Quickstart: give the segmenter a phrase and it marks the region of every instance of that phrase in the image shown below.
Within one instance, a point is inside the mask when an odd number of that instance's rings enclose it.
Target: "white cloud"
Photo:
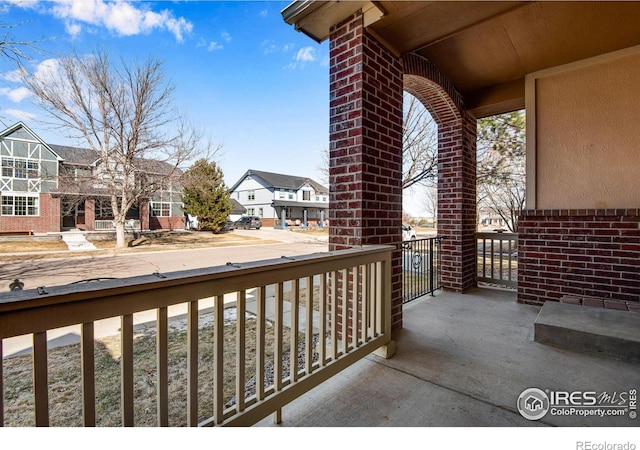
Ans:
[[[21,82],[22,80],[23,71],[21,69],[17,69],[12,71],[2,74],[0,78],[7,81],[12,82]]]
[[[268,15],[268,10],[264,9],[265,10],[261,10],[259,14],[260,14],[261,17],[266,18]]]
[[[82,30],[82,26],[76,23],[67,23],[65,27],[68,34],[75,38],[78,34],[79,35]]]
[[[34,120],[37,116],[34,114],[26,111],[14,109],[5,109],[1,111],[1,115],[6,115],[14,117],[18,119],[26,122]]]
[[[20,87],[15,89],[5,88],[0,88],[0,94],[9,98],[13,103],[18,103],[30,96],[30,91],[25,87]]]
[[[227,42],[230,42],[232,39],[229,33],[227,32],[222,32],[221,35],[222,39]]]
[[[221,50],[223,47],[224,46],[214,41],[211,41],[208,46],[207,50],[210,51]]]
[[[293,50],[296,47],[291,43],[280,45],[276,44],[273,40],[267,39],[269,40],[265,40],[261,43],[261,47],[264,54],[270,54],[279,52],[283,52],[285,53]]]
[[[312,62],[316,60],[315,51],[316,50],[312,47],[307,47],[301,48],[298,52],[295,58],[296,61],[308,62]]]
[[[186,35],[192,31],[194,25],[183,17],[177,18],[168,10],[157,12],[140,8],[141,2],[135,4],[129,1],[121,0],[110,2],[103,0],[57,0],[51,10],[55,16],[69,21],[66,29],[73,35],[80,30],[78,22],[103,27],[125,36],[148,33],[156,29],[165,29],[172,33],[178,41],[182,41]]]

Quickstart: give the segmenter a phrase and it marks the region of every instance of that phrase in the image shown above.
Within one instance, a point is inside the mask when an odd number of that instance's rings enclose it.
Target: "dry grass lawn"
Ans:
[[[48,353],[50,421],[50,426],[71,427],[82,427],[82,401],[80,344],[51,349]],[[111,427],[121,426],[120,337],[114,336],[96,340],[95,356],[96,414],[98,426]],[[155,327],[136,332],[134,340],[134,408],[135,426],[157,426],[157,396],[156,334]],[[5,402],[5,426],[29,427],[35,425],[32,377],[32,355],[9,357],[4,360]],[[187,335],[184,321],[173,321],[169,335],[169,426],[187,426]],[[213,313],[201,313],[200,320],[198,367],[199,415],[200,421],[213,415]],[[225,311],[224,350],[224,398],[228,405],[235,394],[235,348],[234,344],[236,334],[235,307]],[[255,317],[248,316],[246,320],[246,353],[245,376],[248,382],[255,375],[256,323]],[[267,322],[266,351],[268,360],[273,358],[274,329]],[[290,342],[289,329],[284,328],[284,343]],[[288,352],[289,347],[285,344],[284,351]]]

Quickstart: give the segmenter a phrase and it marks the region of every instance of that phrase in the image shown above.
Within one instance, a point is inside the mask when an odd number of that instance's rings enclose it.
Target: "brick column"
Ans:
[[[438,235],[442,237],[441,265],[442,283],[445,289],[461,292],[476,285],[477,246],[475,237],[476,225],[476,120],[465,113],[462,117],[439,125],[438,172]]]
[[[395,328],[402,325],[401,237],[402,187],[402,66],[399,60],[364,31],[362,13],[358,12],[332,28],[330,47],[330,171],[329,248],[333,250],[375,244],[390,244],[398,246],[392,257],[392,323]]]
[[[149,202],[148,198],[143,200],[140,200],[139,205],[139,210],[140,230],[149,230],[150,222],[150,215]]]
[[[85,199],[85,231],[95,231],[95,199],[91,198]]]

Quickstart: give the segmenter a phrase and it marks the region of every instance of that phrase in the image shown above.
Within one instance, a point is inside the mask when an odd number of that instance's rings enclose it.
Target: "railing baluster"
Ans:
[[[283,347],[283,298],[284,292],[283,283],[281,282],[276,285],[275,299],[274,330],[275,334],[274,339],[274,390],[276,393],[282,391]],[[274,412],[273,417],[274,423],[279,424],[281,421],[281,408],[279,408]]]
[[[266,359],[265,350],[266,325],[265,320],[266,286],[262,286],[258,288],[257,305],[256,347],[256,397],[258,401],[264,400],[265,368]]]
[[[47,347],[47,337],[46,332],[38,332],[33,334],[33,368],[34,386],[35,408],[35,415],[36,427],[49,426],[49,412],[48,389]]]
[[[499,266],[499,272],[500,274],[499,279],[502,280],[504,279],[503,270],[503,244],[502,246],[503,241],[499,240]]]
[[[370,337],[375,337],[377,332],[376,328],[377,306],[377,292],[376,290],[378,286],[377,279],[378,277],[377,266],[375,263],[371,263],[371,276],[370,281],[371,285],[370,292],[370,329],[369,333]]]
[[[4,427],[4,382],[3,367],[4,363],[3,348],[3,341],[4,340],[0,339],[0,427]]]
[[[85,427],[94,427],[96,423],[95,398],[95,354],[94,331],[94,322],[82,323],[81,334],[81,360],[82,382],[83,408],[83,422]]]
[[[333,271],[330,276],[331,276],[330,285],[331,290],[330,294],[331,320],[330,324],[331,330],[331,345],[332,351],[331,360],[336,360],[338,353],[338,337],[337,314],[337,302],[338,298],[337,291],[337,272]]]
[[[187,318],[188,316],[187,327],[187,422],[189,427],[196,427],[198,424],[198,367],[198,345],[199,321],[198,300],[188,302]]]
[[[214,362],[213,378],[214,382],[213,387],[214,416],[215,424],[221,424],[223,420],[224,403],[223,392],[224,360],[223,356],[224,352],[224,296],[218,294],[214,299],[214,348],[213,352]]]
[[[134,358],[133,339],[133,314],[129,314],[121,316],[121,384],[122,418],[123,426],[128,427],[134,427],[134,366],[133,362]]]
[[[168,427],[168,387],[169,383],[168,372],[168,307],[162,307],[157,309],[157,332],[156,341],[157,349],[156,353],[157,361],[157,399],[158,425],[161,427]]]
[[[305,374],[311,374],[313,365],[313,352],[314,348],[313,339],[313,331],[314,325],[313,320],[314,288],[314,276],[310,276],[306,278],[307,294],[305,326],[305,345],[306,352],[305,359]]]
[[[387,281],[384,279],[383,272],[384,268],[382,262],[375,263],[376,269],[376,287],[375,291],[376,301],[376,312],[375,316],[376,320],[376,324],[375,335],[377,336],[383,333],[384,329],[383,318],[383,296],[385,285],[383,284]]]
[[[236,316],[237,314],[236,328],[236,412],[242,412],[245,408],[246,362],[246,350],[245,346],[246,338],[246,291],[242,290],[237,292]]]
[[[327,302],[328,298],[327,289],[327,274],[325,273],[320,274],[319,295],[319,336],[318,349],[320,365],[323,368],[326,364],[327,360],[326,356],[327,338]]]
[[[370,287],[369,283],[370,277],[370,265],[366,264],[363,269],[363,277],[362,282],[363,290],[362,313],[362,323],[361,328],[362,338],[362,342],[365,343],[368,341],[368,322],[369,307],[368,307],[370,295]]]
[[[300,284],[299,279],[295,279],[292,284],[291,298],[292,297],[290,306],[291,310],[290,343],[290,356],[289,360],[290,368],[290,378],[291,382],[297,381],[298,369],[298,342],[299,320],[299,306]]]
[[[353,289],[352,304],[353,306],[352,311],[352,345],[354,349],[358,347],[358,334],[359,330],[358,326],[359,312],[360,292],[360,288],[359,284],[360,280],[359,273],[361,267],[357,266],[353,268]]]
[[[512,242],[513,242],[510,238],[508,241],[508,281],[512,281]]]
[[[348,343],[349,331],[348,314],[349,284],[349,272],[346,268],[341,271],[342,283],[342,309],[341,313],[342,317],[342,330],[341,334],[342,342],[342,354],[345,355],[348,351]]]

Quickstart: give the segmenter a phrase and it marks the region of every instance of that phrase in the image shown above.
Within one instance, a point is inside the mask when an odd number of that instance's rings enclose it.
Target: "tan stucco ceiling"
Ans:
[[[429,59],[445,73],[463,93],[467,104],[478,117],[524,107],[524,77],[529,73],[640,44],[640,2],[572,1],[567,2],[547,1],[535,2],[391,1],[353,3],[371,5],[381,12],[374,14],[367,29],[397,55],[415,52]],[[336,11],[337,2],[296,2],[282,12],[285,19],[319,41],[328,37],[328,29],[333,19],[327,11]],[[313,3],[313,11],[302,12],[304,3]],[[305,28],[305,22],[314,26]]]

